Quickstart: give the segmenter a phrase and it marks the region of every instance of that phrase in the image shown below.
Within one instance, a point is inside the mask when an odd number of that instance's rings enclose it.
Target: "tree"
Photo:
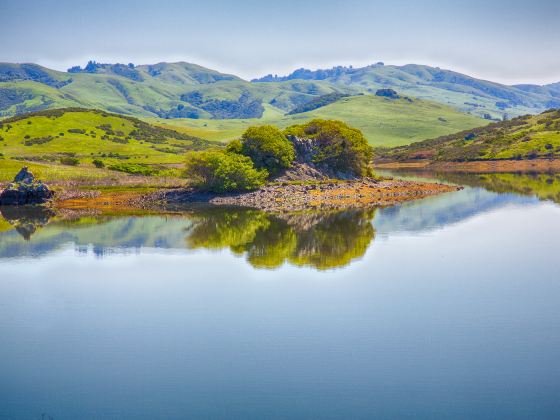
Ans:
[[[278,173],[283,169],[291,167],[292,163],[295,158],[295,150],[293,145],[279,129],[270,125],[263,125],[265,126],[251,127],[246,130],[241,139],[241,154],[250,158],[257,169],[266,169],[272,176]]]
[[[247,157],[239,154],[216,151],[202,151],[188,153],[186,167],[184,175],[191,179],[192,185],[206,191],[217,192],[243,191],[256,189],[264,185],[268,176],[268,172],[263,169],[259,170],[255,169],[251,160]]]
[[[325,120],[315,119],[306,124],[302,125],[291,126],[285,130],[285,135],[311,139],[314,139],[314,149],[313,163],[323,165],[336,172],[349,173],[354,176],[366,176],[371,175],[371,170],[370,166],[373,156],[373,150],[365,138],[360,130],[350,127],[346,124],[340,121],[334,120]]]

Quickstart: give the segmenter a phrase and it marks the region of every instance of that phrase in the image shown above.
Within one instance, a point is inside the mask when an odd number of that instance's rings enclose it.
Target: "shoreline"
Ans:
[[[270,184],[255,191],[236,193],[218,194],[197,191],[191,188],[166,189],[148,193],[121,192],[110,193],[99,191],[83,191],[63,194],[52,203],[53,208],[71,210],[86,209],[109,210],[115,211],[140,209],[151,210],[172,206],[204,204],[219,206],[228,206],[247,207],[272,212],[285,212],[309,209],[336,209],[387,206],[448,192],[459,190],[463,187],[453,186],[433,182],[420,182],[388,179],[380,180],[365,178],[360,180],[344,181],[329,181],[309,183],[285,183]]]
[[[533,160],[488,160],[461,162],[441,162],[428,160],[424,160],[401,162],[382,162],[374,164],[374,168],[392,170],[420,169],[433,171],[452,172],[485,173],[512,172],[560,172],[560,159],[535,159]]]

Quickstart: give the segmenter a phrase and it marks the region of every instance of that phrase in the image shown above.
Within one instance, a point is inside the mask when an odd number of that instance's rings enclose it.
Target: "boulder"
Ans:
[[[37,204],[41,204],[53,197],[54,193],[49,187],[40,180],[36,180],[32,173],[28,171],[28,167],[23,167],[15,177],[13,182],[9,184],[3,191],[0,191],[0,205],[16,205]]]

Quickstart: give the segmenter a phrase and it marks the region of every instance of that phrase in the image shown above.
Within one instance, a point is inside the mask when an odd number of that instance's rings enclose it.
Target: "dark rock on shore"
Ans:
[[[27,167],[23,167],[15,177],[13,182],[9,184],[4,190],[0,192],[0,205],[16,205],[37,204],[41,204],[53,197],[54,193],[49,187],[40,180],[36,180],[33,174],[29,172]]]

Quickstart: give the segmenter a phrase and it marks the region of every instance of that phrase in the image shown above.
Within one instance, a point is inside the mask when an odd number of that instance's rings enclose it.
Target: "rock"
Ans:
[[[7,188],[0,192],[0,205],[15,205],[36,204],[40,204],[45,202],[49,199],[53,197],[54,193],[50,190],[48,186],[42,183],[42,181],[35,181],[35,178],[32,173],[28,171],[27,167],[23,167],[15,177],[13,182],[8,185]]]
[[[28,184],[33,182],[34,180],[34,175],[30,172],[28,171],[28,167],[24,166],[18,173],[14,178],[14,183],[24,183]]]

